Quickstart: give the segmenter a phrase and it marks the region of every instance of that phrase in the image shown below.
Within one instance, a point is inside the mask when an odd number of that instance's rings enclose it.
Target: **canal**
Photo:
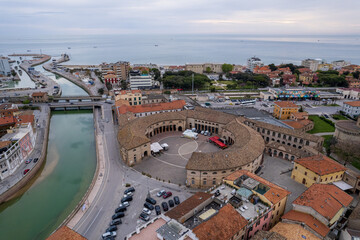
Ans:
[[[33,181],[29,182],[27,190],[20,196],[0,206],[0,239],[36,240],[45,238],[58,227],[71,212],[79,202],[91,183],[96,166],[96,157],[94,133],[94,124],[92,111],[74,111],[62,112],[56,111],[51,114],[49,137],[46,160],[43,167]],[[62,96],[79,95],[86,95],[85,91],[63,78],[55,80],[62,86]]]

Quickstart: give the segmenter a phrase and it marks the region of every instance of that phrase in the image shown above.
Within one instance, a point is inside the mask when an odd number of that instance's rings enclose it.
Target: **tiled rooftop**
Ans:
[[[304,167],[312,171],[321,176],[346,170],[347,169],[340,164],[335,161],[324,155],[320,154],[320,155],[311,156],[311,157],[302,158],[295,160],[295,162]]]
[[[308,240],[320,240],[320,238],[316,237],[314,234],[309,231],[308,231],[300,225],[296,224],[294,224],[279,222],[269,231],[274,232],[276,232],[285,237],[289,240],[299,240],[303,239]]]
[[[292,102],[288,101],[278,101],[280,102],[275,102],[274,104],[279,106],[281,108],[296,108],[300,107]]]
[[[46,239],[48,240],[86,240],[86,238],[66,226],[63,226],[57,230]]]
[[[247,221],[239,214],[237,214],[236,210],[229,204],[228,204],[221,208],[217,214],[208,220],[204,222],[195,228],[194,227],[193,231],[200,240],[209,240],[207,239],[216,240],[223,240],[230,239],[247,225]]]
[[[352,197],[334,185],[330,184],[314,184],[300,195],[293,203],[294,204],[312,208],[321,215],[330,220],[334,217],[343,206],[348,207],[354,198]]]

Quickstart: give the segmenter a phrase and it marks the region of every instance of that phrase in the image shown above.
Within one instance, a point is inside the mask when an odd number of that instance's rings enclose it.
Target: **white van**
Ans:
[[[116,232],[114,231],[112,232],[107,232],[102,235],[102,238],[105,239],[107,237],[111,237],[109,236],[115,237],[116,236]]]

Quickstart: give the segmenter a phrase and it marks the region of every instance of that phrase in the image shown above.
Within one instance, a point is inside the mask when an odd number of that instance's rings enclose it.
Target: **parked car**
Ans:
[[[149,204],[155,205],[156,204],[156,200],[152,199],[154,198],[149,197],[147,199],[146,197],[146,202],[151,203]]]
[[[168,211],[169,207],[168,209],[168,204],[166,202],[162,202],[161,207],[162,205],[163,211]]]
[[[110,226],[113,226],[121,224],[122,222],[120,218],[116,219],[114,219],[114,220],[110,222]]]
[[[172,196],[172,192],[166,192],[163,196],[164,200],[165,199],[169,197]]]
[[[129,207],[130,206],[129,202],[124,202],[120,204],[119,207]]]
[[[30,169],[25,169],[23,172],[24,175],[28,173]]]
[[[112,232],[107,232],[102,235],[102,238],[105,239],[109,237],[115,237],[116,236],[116,232],[114,231]]]
[[[178,205],[180,204],[180,200],[178,196],[175,196],[174,199],[175,204]]]
[[[174,207],[174,205],[175,205],[173,200],[170,199],[168,202],[170,207]]]
[[[122,207],[119,207],[115,209],[115,213],[127,211],[125,210],[128,209],[124,206],[120,206]]]
[[[143,208],[142,212],[148,215],[151,215],[151,210],[150,210],[147,208]]]
[[[145,202],[144,205],[144,207],[149,208],[147,209],[153,210],[154,208],[155,207],[151,204],[147,202]]]
[[[132,196],[127,196],[121,199],[121,203],[128,202],[133,200]]]
[[[109,232],[116,231],[117,230],[117,226],[113,225],[114,226],[111,226],[105,230],[105,232]]]
[[[161,213],[161,209],[159,205],[155,205],[155,209],[156,215],[160,215]]]
[[[34,158],[34,161],[32,162],[36,163],[38,160],[38,158]]]
[[[158,196],[156,197],[161,197],[162,195],[166,193],[166,191],[164,190],[159,191],[156,195]]]
[[[124,191],[124,194],[126,194],[130,192],[135,192],[135,188],[133,187],[131,187],[127,189]]]
[[[112,220],[119,218],[121,218],[125,216],[123,212],[118,212],[120,213],[117,213],[112,216]]]
[[[141,219],[144,221],[149,221],[150,219],[150,217],[146,214],[142,212],[139,217]]]
[[[125,194],[124,193],[124,197],[131,196],[133,196],[133,192],[129,192]]]
[[[31,158],[27,160],[26,159],[25,163],[28,164],[33,160]]]

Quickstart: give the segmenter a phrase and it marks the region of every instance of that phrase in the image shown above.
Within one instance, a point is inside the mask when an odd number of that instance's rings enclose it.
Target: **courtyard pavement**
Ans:
[[[152,178],[157,178],[166,182],[171,181],[171,183],[185,185],[186,181],[186,165],[193,152],[212,152],[219,151],[219,148],[207,141],[208,137],[199,134],[199,138],[195,140],[181,137],[183,132],[168,132],[159,134],[151,139],[152,142],[167,143],[170,148],[159,155],[146,157],[142,161],[142,162],[133,167],[138,171],[151,175]]]
[[[292,202],[298,197],[307,189],[304,185],[299,183],[295,181],[291,178],[291,170],[293,166],[293,162],[282,159],[271,157],[265,154],[264,159],[264,167],[258,175],[263,178],[291,192],[288,198],[285,211],[286,212],[292,209]]]

